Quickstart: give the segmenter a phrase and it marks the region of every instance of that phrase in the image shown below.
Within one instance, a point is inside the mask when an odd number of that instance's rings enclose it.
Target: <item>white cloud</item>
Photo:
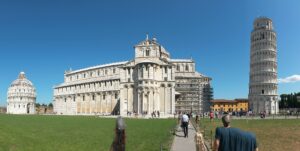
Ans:
[[[284,78],[282,78],[278,79],[278,82],[281,83],[290,83],[299,82],[300,80],[300,75],[294,75]]]

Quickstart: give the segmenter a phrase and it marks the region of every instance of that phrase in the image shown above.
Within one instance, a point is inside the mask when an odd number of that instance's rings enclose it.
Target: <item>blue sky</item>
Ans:
[[[223,98],[230,99],[244,97],[248,95],[250,39],[250,33],[252,29],[252,24],[255,18],[261,16],[267,16],[273,20],[278,40],[278,78],[282,79],[279,85],[279,94],[283,93],[300,92],[300,86],[299,78],[300,72],[299,46],[300,42],[300,1],[296,0],[283,1],[279,0],[250,0],[240,1],[196,0],[192,1],[170,0],[130,0],[126,1],[108,0],[88,0],[0,0],[0,7],[0,105],[6,105],[6,92],[11,82],[16,79],[20,71],[24,71],[29,79],[34,83],[38,93],[37,102],[42,103],[48,103],[52,101],[53,86],[63,82],[64,71],[70,68],[77,69],[107,63],[132,59],[134,55],[133,46],[145,38],[146,32],[152,37],[156,37],[161,44],[170,52],[172,58],[193,58],[196,62],[196,67],[199,72],[211,77],[214,90],[214,98]]]

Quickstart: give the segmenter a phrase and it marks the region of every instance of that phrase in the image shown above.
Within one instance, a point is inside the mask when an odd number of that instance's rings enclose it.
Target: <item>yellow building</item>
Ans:
[[[212,111],[222,111],[226,112],[241,111],[248,111],[248,99],[242,99],[228,100],[222,99],[219,99],[215,100],[211,100],[211,107]]]

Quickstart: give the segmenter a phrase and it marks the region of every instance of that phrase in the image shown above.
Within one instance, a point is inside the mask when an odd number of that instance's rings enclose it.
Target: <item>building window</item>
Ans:
[[[103,100],[105,100],[106,96],[105,93],[103,96]]]
[[[189,70],[189,66],[187,65],[186,64],[185,70],[188,71]]]
[[[86,75],[86,74],[84,74],[83,76],[85,79]]]
[[[264,90],[262,90],[262,94],[264,94]]]
[[[82,99],[84,100],[82,101],[85,101],[85,97],[84,94]]]
[[[92,100],[95,100],[95,95],[92,95]]]
[[[65,97],[64,101],[66,102],[67,99]]]
[[[113,70],[113,73],[115,73],[115,67]]]
[[[75,95],[73,98],[73,102],[77,101],[76,100]]]
[[[115,99],[118,99],[118,94],[115,94]]]
[[[181,66],[177,65],[177,71],[180,71],[180,67]]]
[[[167,71],[167,67],[163,68],[165,69],[165,73],[169,72]]]
[[[146,56],[149,56],[150,52],[151,51],[147,49],[146,52]]]
[[[105,70],[105,74],[106,76],[108,72],[106,68]]]

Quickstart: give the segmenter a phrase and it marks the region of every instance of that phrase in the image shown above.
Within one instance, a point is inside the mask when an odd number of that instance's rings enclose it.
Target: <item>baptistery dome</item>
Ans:
[[[35,112],[36,92],[36,91],[31,81],[29,81],[26,77],[24,72],[21,72],[19,75],[18,79],[14,80],[8,89],[7,96],[7,113],[10,114],[34,114]]]

